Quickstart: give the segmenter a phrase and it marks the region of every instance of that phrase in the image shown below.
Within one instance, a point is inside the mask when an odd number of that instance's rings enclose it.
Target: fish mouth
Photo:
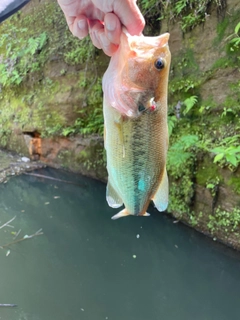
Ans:
[[[136,53],[140,55],[147,50],[148,50],[154,46],[155,47],[164,47],[168,45],[169,37],[170,39],[170,35],[169,33],[165,33],[158,36],[151,37],[147,36],[145,36],[142,34],[139,36],[131,36],[123,27],[123,32],[124,34],[122,38],[121,37],[121,41],[125,43],[125,45],[129,46],[130,50],[132,50],[136,52]]]
[[[167,45],[170,37],[170,33],[167,32],[158,36],[150,37],[152,36],[145,36],[142,34],[135,36],[130,35],[130,34],[125,27],[122,28],[122,32],[126,35],[127,39],[128,43],[129,42],[131,48],[131,43],[134,42],[134,43],[139,42],[139,44],[142,43],[142,39],[144,39],[144,43],[145,43],[152,46],[153,44],[153,43],[157,46],[162,46]]]
[[[147,103],[143,103],[139,101],[137,105],[139,107],[137,108],[138,112],[137,112],[139,116],[142,114],[147,112],[148,113],[154,112],[157,108],[157,104],[154,99],[154,97],[152,97]]]

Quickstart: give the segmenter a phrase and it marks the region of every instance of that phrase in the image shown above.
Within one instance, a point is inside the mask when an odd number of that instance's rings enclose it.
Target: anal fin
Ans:
[[[158,189],[152,200],[153,200],[154,203],[157,209],[157,210],[161,212],[166,210],[168,205],[168,197],[169,193],[168,180],[167,172],[165,166],[162,179]]]
[[[108,181],[106,193],[106,198],[109,206],[113,208],[118,208],[122,206],[123,204],[123,202],[121,198],[112,186],[112,184]]]

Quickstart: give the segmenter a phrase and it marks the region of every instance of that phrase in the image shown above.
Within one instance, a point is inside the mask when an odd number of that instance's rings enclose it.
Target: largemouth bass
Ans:
[[[168,45],[169,34],[166,33],[157,37],[131,36],[123,31],[119,48],[112,58],[103,79],[104,103],[104,118],[105,132],[104,141],[107,157],[108,182],[106,199],[110,207],[117,208],[124,204],[126,208],[111,218],[116,219],[123,216],[132,215],[143,216],[149,215],[146,211],[152,199],[158,211],[165,211],[168,205],[168,179],[166,169],[166,158],[168,146],[167,109],[167,91],[169,70],[171,57]]]

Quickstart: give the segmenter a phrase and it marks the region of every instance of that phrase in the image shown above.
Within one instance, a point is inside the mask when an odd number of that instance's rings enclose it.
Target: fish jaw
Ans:
[[[170,58],[171,58],[168,44],[169,34],[167,33],[156,37],[133,36],[123,32],[121,36],[121,40],[120,45],[117,51],[112,57],[108,68],[103,77],[103,87],[104,97],[112,107],[118,110],[121,114],[131,118],[135,118],[140,116],[139,106],[143,105],[152,107],[150,101],[158,102],[160,96],[159,94],[159,90],[166,90],[161,88],[168,84],[164,79],[166,78],[165,74],[169,72]],[[159,58],[165,60],[166,68],[160,72],[155,68],[154,63]]]
[[[136,215],[129,213],[126,208],[122,210],[118,213],[111,217],[112,220],[117,220],[117,219],[131,215],[136,216]],[[145,217],[150,216],[150,214],[146,212],[145,213],[140,216],[143,216]]]

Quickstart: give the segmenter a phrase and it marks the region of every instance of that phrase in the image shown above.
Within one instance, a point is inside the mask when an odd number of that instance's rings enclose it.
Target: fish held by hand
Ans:
[[[123,32],[121,38],[121,42],[118,50],[113,56],[103,79],[104,103],[104,116],[105,132],[104,141],[107,157],[108,182],[107,189],[107,202],[112,208],[117,208],[124,204],[125,208],[112,218],[115,219],[128,215],[135,215],[144,216],[149,215],[146,211],[152,199],[158,211],[165,211],[168,205],[168,181],[166,169],[166,159],[168,144],[167,111],[167,91],[169,70],[171,57],[168,45],[169,33],[155,37],[133,36]]]

